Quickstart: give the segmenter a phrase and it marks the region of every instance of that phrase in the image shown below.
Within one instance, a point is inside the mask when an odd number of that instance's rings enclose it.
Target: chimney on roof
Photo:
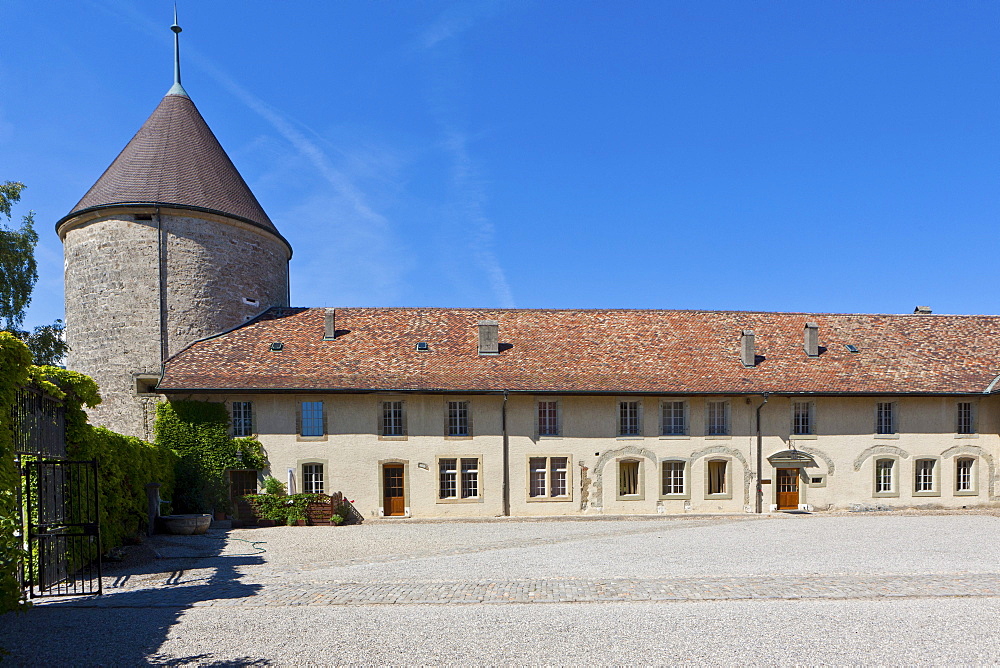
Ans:
[[[334,340],[336,331],[335,324],[335,308],[325,308],[324,331],[324,340]]]
[[[812,357],[817,357],[819,353],[818,331],[819,325],[816,323],[811,323],[807,322],[805,325],[804,334],[804,349],[807,356]]]
[[[914,314],[927,315],[932,314],[932,309],[928,306],[921,306],[917,305],[914,310]]]
[[[744,367],[754,367],[756,363],[755,334],[753,330],[742,330],[740,354],[741,360]]]
[[[499,352],[499,345],[498,322],[491,320],[486,320],[478,322],[479,338],[479,342],[478,351],[480,355],[497,355]]]

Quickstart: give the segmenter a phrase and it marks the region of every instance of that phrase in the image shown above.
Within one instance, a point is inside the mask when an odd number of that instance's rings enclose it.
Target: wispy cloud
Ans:
[[[428,98],[431,113],[437,120],[442,136],[442,144],[448,154],[451,165],[451,183],[454,200],[450,208],[459,216],[462,227],[473,232],[469,238],[470,250],[476,265],[488,278],[490,287],[495,299],[504,307],[513,307],[515,302],[506,274],[495,249],[496,229],[486,212],[488,197],[485,183],[478,173],[477,163],[469,147],[469,134],[457,116],[457,100],[462,94],[457,66],[460,50],[446,43],[498,11],[500,4],[493,2],[458,2],[447,9],[419,35],[419,45],[432,60]]]

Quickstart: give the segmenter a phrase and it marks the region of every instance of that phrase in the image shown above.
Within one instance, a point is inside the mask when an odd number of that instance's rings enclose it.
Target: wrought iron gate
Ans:
[[[31,597],[102,594],[100,522],[97,461],[39,460],[24,465],[22,469],[25,498],[24,509],[27,529],[28,551],[23,580]]]
[[[65,424],[65,407],[57,400],[31,388],[21,388],[13,412],[16,460],[21,472],[18,489],[18,505],[21,515],[19,524],[24,542],[25,556],[20,569],[20,581],[30,597],[101,594],[101,542],[99,524],[100,505],[97,461],[71,461],[66,459]]]

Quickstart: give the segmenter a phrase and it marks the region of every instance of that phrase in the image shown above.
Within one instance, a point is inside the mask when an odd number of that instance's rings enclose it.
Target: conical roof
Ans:
[[[57,223],[57,229],[66,220],[86,210],[126,204],[138,204],[168,206],[213,212],[241,219],[271,232],[283,239],[189,97],[172,89],[104,173],[70,212]]]

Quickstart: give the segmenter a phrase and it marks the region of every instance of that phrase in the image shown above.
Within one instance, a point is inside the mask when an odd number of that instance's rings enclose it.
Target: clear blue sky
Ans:
[[[666,1],[352,2],[181,2],[183,84],[275,223],[293,245],[292,302],[304,306],[466,306],[666,308],[849,312],[910,312],[918,303],[946,313],[1000,313],[998,254],[1000,198],[1000,2],[680,2]],[[65,3],[6,0],[3,11],[0,179],[27,183],[19,213],[38,212],[40,277],[27,324],[47,323],[62,315],[62,250],[52,228],[100,175],[165,94],[172,80],[172,3],[113,0]]]

